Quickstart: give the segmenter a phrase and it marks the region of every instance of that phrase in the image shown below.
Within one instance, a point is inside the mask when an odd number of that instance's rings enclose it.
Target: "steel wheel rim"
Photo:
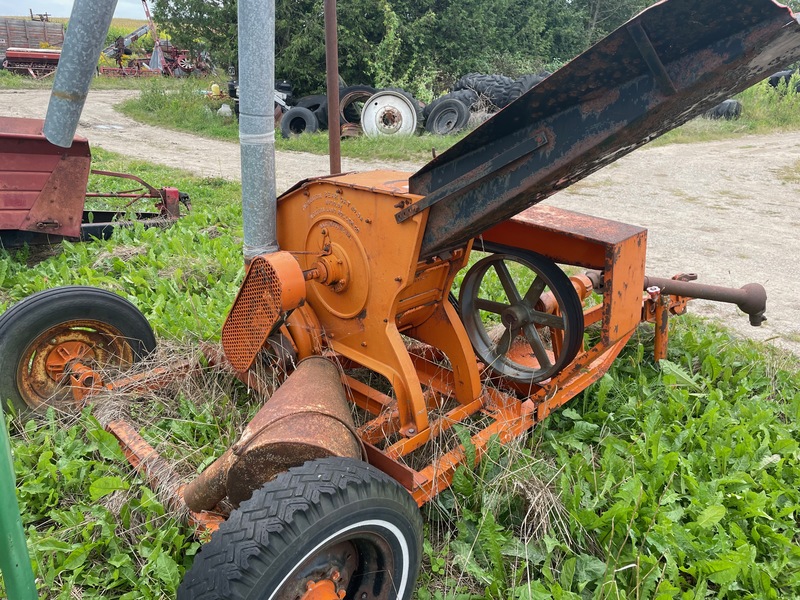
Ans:
[[[459,120],[459,115],[457,110],[451,107],[447,107],[438,114],[435,118],[432,127],[435,133],[439,135],[445,135],[454,132]]]
[[[395,567],[395,561],[388,542],[376,532],[347,532],[335,537],[307,554],[286,578],[272,596],[267,596],[270,600],[316,600],[321,597],[316,595],[321,584],[331,582],[337,598],[348,597],[358,597],[365,592],[372,593],[383,577],[388,573],[388,580],[382,582],[381,589],[385,592],[392,589],[391,575]]]
[[[19,390],[24,402],[34,410],[42,406],[74,401],[68,381],[70,366],[77,361],[103,374],[109,370],[118,371],[133,363],[133,350],[130,344],[117,328],[103,322],[91,320],[76,320],[50,327],[30,343],[25,349],[18,364],[15,376]]]
[[[383,135],[413,135],[417,127],[417,117],[415,109],[408,98],[396,92],[390,91],[384,91],[373,95],[364,105],[361,115],[361,124],[365,134],[369,137],[377,137]]]

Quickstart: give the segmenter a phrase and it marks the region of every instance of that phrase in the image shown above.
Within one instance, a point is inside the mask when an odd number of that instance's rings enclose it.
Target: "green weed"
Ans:
[[[687,317],[673,320],[669,360],[657,365],[651,362],[652,330],[646,327],[626,348],[607,375],[535,429],[529,437],[507,448],[494,444],[478,465],[470,448],[467,428],[455,428],[456,439],[472,458],[456,474],[452,487],[428,505],[423,569],[417,596],[420,600],[570,598],[788,598],[800,596],[800,551],[797,534],[800,469],[800,378],[797,360],[758,345],[734,342],[723,330]],[[198,548],[191,531],[127,465],[114,440],[99,425],[108,415],[125,414],[187,481],[223,451],[258,407],[246,389],[222,374],[207,370],[183,379],[163,394],[116,395],[99,399],[95,414],[48,414],[26,421],[16,417],[9,422],[23,516],[42,598],[170,598]],[[35,291],[64,284],[95,285],[118,292],[141,308],[160,336],[161,354],[155,361],[195,357],[194,340],[215,340],[242,276],[240,185],[218,179],[196,179],[176,170],[140,162],[132,163],[95,149],[95,168],[132,171],[157,186],[174,185],[192,196],[193,211],[168,229],[119,229],[110,240],[78,244],[66,243],[44,252],[32,248],[0,250],[0,311]]]
[[[735,97],[743,103],[741,118],[732,121],[697,118],[655,140],[652,144],[659,145],[674,143],[689,143],[739,137],[744,134],[764,134],[774,132],[796,130],[800,125],[800,95],[792,91],[800,81],[796,74],[788,84],[784,82],[775,89],[763,80]]]

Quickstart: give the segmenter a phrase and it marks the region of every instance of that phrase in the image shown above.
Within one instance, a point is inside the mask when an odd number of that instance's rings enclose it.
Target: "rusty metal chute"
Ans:
[[[722,100],[750,86],[781,65],[800,57],[796,39],[800,27],[790,11],[779,3],[736,0],[723,3],[670,0],[655,4],[526,93],[452,148],[438,156],[410,178],[409,192],[426,197],[397,213],[398,222],[431,207],[420,256],[426,257],[462,245],[490,226],[516,214],[696,116]]]

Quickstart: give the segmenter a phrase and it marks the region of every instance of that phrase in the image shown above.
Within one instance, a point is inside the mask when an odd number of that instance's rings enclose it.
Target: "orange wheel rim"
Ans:
[[[27,405],[34,409],[44,405],[56,405],[62,402],[73,402],[69,382],[70,369],[74,363],[89,367],[106,378],[111,374],[128,367],[133,361],[133,350],[131,345],[118,329],[102,322],[90,320],[75,320],[49,328],[28,345],[21,358],[15,376],[20,394]]]

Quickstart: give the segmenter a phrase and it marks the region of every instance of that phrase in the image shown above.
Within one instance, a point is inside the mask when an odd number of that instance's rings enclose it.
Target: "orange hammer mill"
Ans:
[[[466,455],[461,445],[422,464],[418,452],[468,420],[478,459],[492,439],[506,444],[602,377],[641,322],[656,323],[655,358],[666,357],[669,316],[684,312],[689,297],[735,302],[757,326],[763,320],[766,295],[760,285],[731,289],[696,284],[689,275],[663,280],[645,276],[646,229],[536,204],[800,57],[800,26],[787,9],[769,0],[666,0],[651,7],[562,68],[414,174],[391,171],[346,174],[301,181],[277,201],[277,251],[254,255],[222,331],[223,358],[247,382],[252,367],[268,354],[291,371],[232,447],[187,485],[124,420],[109,424],[132,462],[202,529],[213,531],[181,585],[180,598],[260,598],[268,600],[409,599],[413,593],[422,553],[420,507],[448,485]],[[35,294],[0,316],[0,372],[15,374],[0,386],[0,393],[22,409],[36,408],[57,399],[84,401],[98,389],[114,389],[132,381],[103,381],[101,365],[129,365],[156,346],[149,324],[133,306],[111,293],[72,286]]]

